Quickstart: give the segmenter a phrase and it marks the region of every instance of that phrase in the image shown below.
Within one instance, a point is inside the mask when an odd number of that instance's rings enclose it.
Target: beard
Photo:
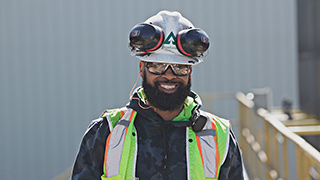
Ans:
[[[144,87],[144,92],[146,96],[147,101],[153,106],[161,110],[166,111],[173,111],[178,109],[181,108],[190,92],[191,84],[191,77],[189,73],[189,79],[187,85],[185,85],[181,82],[178,82],[179,86],[177,90],[173,93],[166,93],[160,90],[159,89],[159,81],[155,81],[153,86],[149,83],[147,81],[146,77],[147,73],[144,73],[142,84],[143,89]],[[176,81],[173,81],[167,80],[166,83],[176,83]]]

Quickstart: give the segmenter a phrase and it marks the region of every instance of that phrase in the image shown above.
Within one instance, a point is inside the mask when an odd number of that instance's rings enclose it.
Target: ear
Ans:
[[[190,75],[192,75],[192,65],[190,68]]]
[[[141,77],[143,78],[144,67],[145,65],[143,61],[140,61],[139,66],[139,72]]]

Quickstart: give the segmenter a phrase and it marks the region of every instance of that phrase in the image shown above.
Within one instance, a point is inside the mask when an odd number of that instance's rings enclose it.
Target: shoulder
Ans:
[[[106,123],[104,119],[105,118],[100,117],[100,118],[95,119],[91,121],[87,129],[88,130],[92,129],[96,129],[100,127],[105,123]]]
[[[208,122],[212,122],[216,124],[215,125],[220,127],[224,129],[228,129],[231,128],[230,120],[225,119],[217,116],[209,112],[200,110],[200,114],[206,117],[207,117]]]
[[[85,139],[97,138],[101,137],[103,139],[108,136],[111,131],[113,127],[116,123],[122,116],[126,109],[125,107],[121,108],[109,109],[104,110],[98,118],[91,121],[85,133],[84,138]]]
[[[104,111],[103,112],[100,116],[100,118],[103,118],[108,124],[108,125],[110,132],[111,132],[121,118],[127,118],[128,114],[130,117],[130,113],[134,110],[128,107],[121,107],[123,108],[108,109]]]
[[[103,158],[106,143],[106,139],[110,132],[108,126],[108,124],[104,118],[97,118],[99,119],[92,120],[85,133],[82,139],[80,146],[73,168],[72,179],[76,179],[89,178],[96,179],[100,178],[100,177],[103,172],[102,168],[103,166]]]
[[[84,135],[83,139],[86,140],[95,139],[97,138],[102,140],[106,138],[110,132],[108,123],[107,122],[105,118],[97,118],[99,119],[92,120],[89,125]]]

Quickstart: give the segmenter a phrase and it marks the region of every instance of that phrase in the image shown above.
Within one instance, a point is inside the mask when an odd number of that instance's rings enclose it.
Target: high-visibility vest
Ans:
[[[229,134],[230,128],[229,121],[219,118],[209,113],[200,110],[201,114],[207,117],[207,122],[202,131],[195,133],[192,128],[186,127],[186,146],[187,176],[188,180],[195,179],[197,180],[202,179],[218,179],[221,165],[222,165],[226,158],[229,146]],[[101,177],[102,180],[112,180],[135,179],[135,171],[137,156],[138,145],[137,144],[137,132],[133,123],[137,113],[132,108],[124,108],[120,109],[115,109],[107,112],[103,115],[109,123],[110,133],[107,139],[105,151],[104,164],[104,173]]]

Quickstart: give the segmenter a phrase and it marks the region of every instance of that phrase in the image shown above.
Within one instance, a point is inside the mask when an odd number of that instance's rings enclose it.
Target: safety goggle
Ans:
[[[133,51],[142,52],[146,53],[158,50],[163,45],[165,37],[164,32],[160,27],[152,24],[142,23],[133,27],[133,28],[130,32],[129,38],[130,40],[130,45]],[[185,29],[179,32],[176,37],[175,42],[176,47],[180,53],[184,55],[192,58],[197,57],[202,57],[207,50],[209,46],[209,38],[207,34],[202,30],[198,28],[192,28],[190,29]]]
[[[145,66],[150,73],[157,75],[163,75],[167,70],[170,67],[174,75],[179,76],[185,76],[189,74],[190,72],[190,65],[175,64],[161,63],[149,62],[145,62]]]

